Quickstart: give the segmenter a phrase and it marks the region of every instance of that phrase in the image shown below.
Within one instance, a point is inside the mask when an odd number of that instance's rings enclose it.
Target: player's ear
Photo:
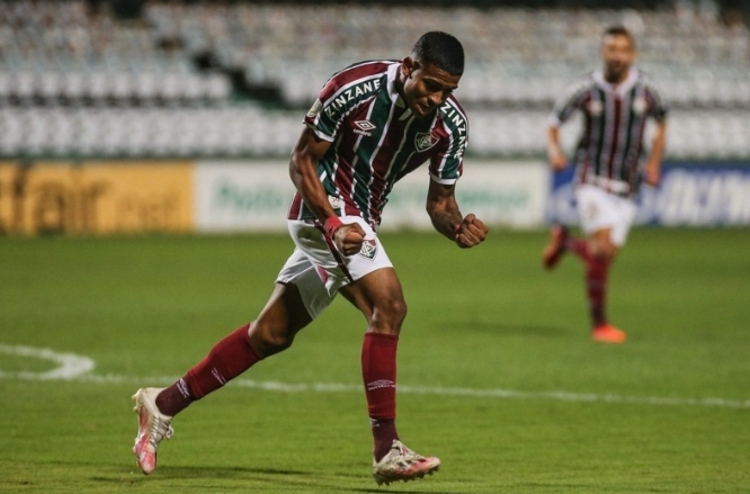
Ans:
[[[410,56],[406,56],[402,62],[401,69],[402,74],[406,77],[410,77],[413,71],[416,70],[417,62]]]

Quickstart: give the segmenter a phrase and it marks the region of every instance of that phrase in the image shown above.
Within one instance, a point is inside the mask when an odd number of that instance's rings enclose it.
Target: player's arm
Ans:
[[[334,241],[339,250],[347,256],[358,252],[364,239],[364,232],[359,224],[343,224],[330,204],[324,187],[318,176],[316,167],[318,162],[330,148],[331,143],[318,137],[309,127],[306,126],[293,150],[290,161],[290,176],[296,188],[307,206],[322,223],[326,232]]]
[[[560,129],[559,125],[550,124],[548,127],[547,136],[547,153],[549,162],[554,171],[560,171],[566,168],[568,164],[568,160],[563,151],[560,142],[559,129]]]
[[[480,243],[485,239],[488,229],[474,214],[470,214],[463,218],[455,199],[455,184],[445,185],[431,179],[429,188],[426,209],[436,230],[456,243],[460,248],[469,248]]]
[[[651,145],[651,151],[646,163],[645,170],[644,181],[649,185],[654,186],[658,186],[661,180],[661,164],[664,153],[666,141],[666,120],[662,120],[657,122]]]

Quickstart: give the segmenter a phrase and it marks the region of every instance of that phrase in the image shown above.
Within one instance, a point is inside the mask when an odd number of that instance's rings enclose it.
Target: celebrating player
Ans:
[[[277,277],[275,289],[258,317],[220,340],[206,357],[168,388],[141,388],[134,395],[140,425],[133,450],[142,471],[148,475],[155,469],[158,443],[172,434],[171,419],[187,406],[219,388],[261,360],[289,348],[298,332],[312,322],[339,293],[360,310],[368,322],[361,353],[361,365],[374,445],[373,475],[378,484],[419,478],[438,470],[440,459],[417,454],[400,442],[396,427],[396,352],[406,307],[400,281],[377,234],[383,208],[396,181],[428,161],[430,177],[426,208],[436,230],[464,249],[482,243],[488,230],[474,214],[461,215],[453,191],[463,169],[463,157],[469,135],[466,116],[452,93],[457,87],[464,68],[464,50],[457,38],[442,32],[429,32],[420,37],[409,56],[400,61],[392,60],[359,62],[333,75],[304,119],[305,126],[290,158],[290,176],[297,189],[288,214],[288,228],[296,247]]]
[[[555,268],[564,252],[571,251],[583,261],[586,267],[585,279],[593,329],[592,336],[594,340],[609,343],[623,343],[627,334],[608,323],[605,306],[608,272],[619,249],[623,246],[636,213],[633,197],[638,191],[641,179],[651,186],[658,186],[661,176],[661,164],[665,143],[667,109],[657,91],[632,64],[637,59],[634,38],[625,27],[615,26],[605,30],[602,45],[603,70],[594,72],[564,95],[555,106],[548,129],[548,158],[554,170],[559,171],[568,166],[568,161],[560,146],[559,128],[577,109],[584,113],[584,128],[575,153],[576,179],[575,196],[582,229],[586,235],[585,239],[573,238],[564,226],[558,225],[552,228],[550,242],[543,251],[542,262],[547,269]],[[641,167],[644,129],[648,117],[656,122],[650,154],[642,171]]]

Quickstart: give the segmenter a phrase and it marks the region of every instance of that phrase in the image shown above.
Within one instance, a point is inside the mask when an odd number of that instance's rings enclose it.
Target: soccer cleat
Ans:
[[[609,324],[604,324],[593,329],[592,334],[592,340],[605,343],[619,344],[624,343],[626,339],[626,333],[623,331],[616,328]]]
[[[554,268],[559,262],[566,249],[566,243],[568,236],[568,229],[562,225],[556,225],[552,227],[550,234],[550,240],[548,244],[545,248],[542,255],[542,261],[545,268],[550,269]]]
[[[172,417],[162,414],[156,406],[156,398],[163,388],[141,388],[131,397],[136,403],[134,410],[138,415],[139,423],[138,433],[132,450],[136,457],[137,464],[146,475],[152,473],[156,467],[158,445],[164,439],[170,439],[174,432],[170,424]]]
[[[425,457],[418,454],[408,448],[398,440],[394,440],[390,450],[379,462],[373,461],[373,476],[378,485],[388,485],[392,482],[399,481],[408,481],[423,478],[426,474],[430,475],[439,469],[440,461],[437,457]]]

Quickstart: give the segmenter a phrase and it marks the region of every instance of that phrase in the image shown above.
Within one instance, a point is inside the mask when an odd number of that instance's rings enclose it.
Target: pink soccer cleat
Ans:
[[[163,388],[141,388],[131,397],[136,403],[134,410],[138,415],[139,423],[138,433],[132,450],[136,457],[137,464],[146,475],[152,473],[156,467],[158,446],[163,439],[170,439],[174,432],[170,424],[172,417],[162,414],[158,409],[155,402],[156,398]]]

